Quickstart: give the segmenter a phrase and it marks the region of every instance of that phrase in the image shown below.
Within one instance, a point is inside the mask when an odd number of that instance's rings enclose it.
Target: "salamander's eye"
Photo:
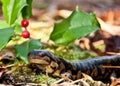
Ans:
[[[45,52],[41,52],[37,55],[41,57],[42,57],[46,56]]]

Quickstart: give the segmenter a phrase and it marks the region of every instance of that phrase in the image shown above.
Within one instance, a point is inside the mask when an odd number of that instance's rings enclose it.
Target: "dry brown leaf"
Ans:
[[[13,51],[10,49],[3,49],[0,53],[0,60],[4,60],[5,59],[10,60],[14,60],[15,56]]]
[[[116,80],[112,82],[110,86],[118,86],[116,85],[120,84],[120,78],[116,79]]]

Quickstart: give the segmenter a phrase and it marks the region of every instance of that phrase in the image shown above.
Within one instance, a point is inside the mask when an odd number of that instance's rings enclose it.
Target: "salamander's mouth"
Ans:
[[[49,63],[49,62],[43,59],[29,59],[30,63],[38,64],[43,65],[48,65]]]

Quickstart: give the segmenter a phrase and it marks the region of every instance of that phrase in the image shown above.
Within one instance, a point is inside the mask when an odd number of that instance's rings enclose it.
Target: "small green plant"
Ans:
[[[22,31],[22,37],[25,38],[30,38],[30,34],[28,30],[26,28],[29,24],[29,21],[27,19],[23,19],[21,22],[21,26],[25,28],[25,29],[26,30]]]
[[[14,40],[20,40],[21,37],[29,39],[27,40],[21,44],[16,44],[14,47],[18,56],[19,57],[26,63],[28,63],[27,54],[34,49],[40,49],[42,45],[41,44],[40,40],[37,40],[30,38],[30,34],[26,28],[29,24],[29,23],[28,19],[31,17],[32,13],[31,11],[32,7],[32,0],[1,0],[2,6],[3,15],[5,19],[5,21],[0,21],[0,51],[7,45],[9,41]],[[96,18],[95,14],[91,13],[92,14],[88,14],[78,9],[78,6],[69,17],[58,23],[55,23],[53,32],[52,32],[50,36],[50,40],[54,41],[56,45],[67,45],[75,40],[85,36],[94,31],[98,30],[100,27],[100,26]],[[21,28],[21,27],[23,27],[26,29],[22,31]]]
[[[91,13],[89,14],[82,11],[77,7],[76,8],[69,17],[60,22],[55,24],[54,27],[54,29],[50,37],[50,39],[54,41],[57,45],[66,45],[75,40],[85,36],[92,32],[93,32],[99,29],[100,27],[100,25],[96,18],[96,15],[93,13]]]
[[[26,38],[28,38],[28,40],[27,40],[21,44],[16,44],[14,47],[16,51],[18,57],[24,61],[26,63],[28,63],[27,54],[34,49],[39,49],[41,48],[41,44],[39,40],[37,40],[30,38],[30,34],[26,28],[29,24],[29,23],[28,19],[30,18],[32,14],[31,12],[32,6],[31,8],[32,4],[32,0],[1,0],[2,6],[3,15],[5,19],[5,21],[0,21],[0,52],[5,46],[6,48],[6,46],[9,42],[10,41],[12,40],[17,41],[21,39],[21,37]],[[25,29],[26,30],[22,31],[21,27],[24,27]]]

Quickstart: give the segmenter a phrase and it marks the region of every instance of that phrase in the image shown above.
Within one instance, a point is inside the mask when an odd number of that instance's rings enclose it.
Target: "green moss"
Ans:
[[[81,59],[92,58],[96,56],[97,56],[94,52],[85,50],[81,50],[79,47],[79,46],[76,45],[72,43],[73,44],[71,44],[67,46],[63,46],[53,49],[51,47],[50,51],[51,49],[55,54],[56,55],[61,57],[67,60],[77,60]]]

